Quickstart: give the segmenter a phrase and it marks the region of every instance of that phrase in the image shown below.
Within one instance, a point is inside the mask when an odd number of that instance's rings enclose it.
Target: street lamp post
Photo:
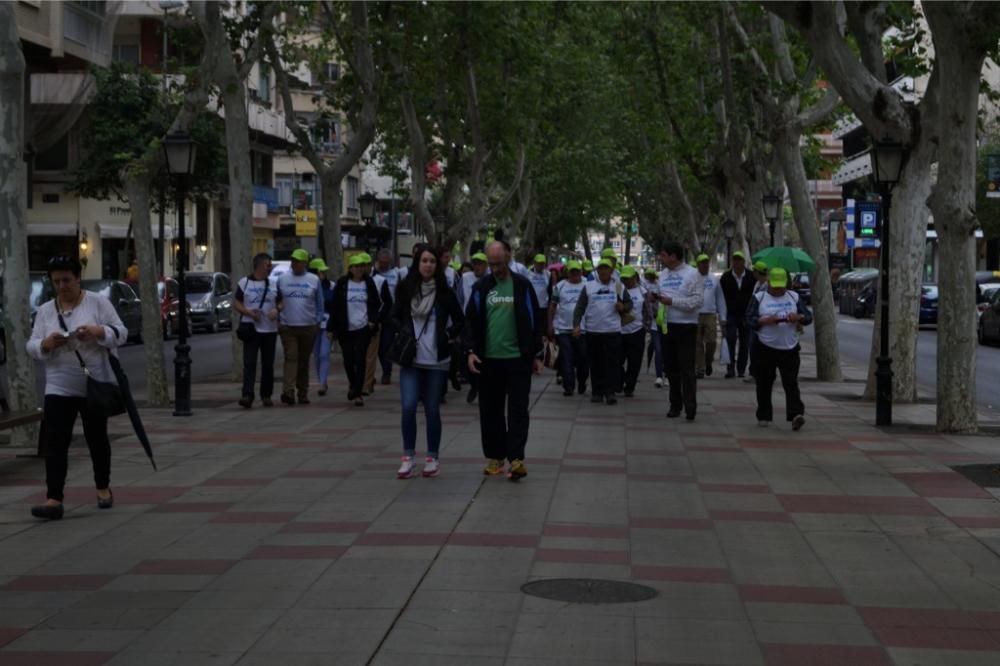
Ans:
[[[175,132],[166,136],[163,143],[168,174],[176,181],[176,202],[178,231],[177,238],[179,247],[177,253],[178,275],[178,296],[179,300],[178,317],[179,331],[177,344],[175,348],[175,403],[174,416],[191,416],[191,370],[190,347],[187,343],[188,330],[185,276],[188,255],[184,216],[185,195],[189,177],[193,174],[197,145],[187,133]]]
[[[736,234],[737,228],[736,222],[730,219],[726,219],[722,225],[723,234],[726,239],[726,261],[731,263],[732,253],[731,247],[732,241]]]
[[[762,196],[762,204],[765,216],[769,220],[770,240],[770,246],[775,247],[775,229],[777,220],[778,220],[783,199],[777,195],[769,193]]]
[[[887,139],[876,142],[871,151],[872,172],[880,191],[880,240],[881,272],[878,299],[881,311],[880,352],[876,360],[876,426],[892,426],[892,387],[893,373],[891,368],[892,360],[890,356],[890,318],[889,311],[890,289],[889,284],[890,262],[890,229],[891,195],[893,187],[897,184],[905,161],[904,149],[901,143]]]

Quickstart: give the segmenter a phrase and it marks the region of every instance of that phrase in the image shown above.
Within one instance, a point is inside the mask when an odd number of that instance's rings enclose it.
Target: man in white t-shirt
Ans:
[[[704,300],[703,280],[698,271],[684,261],[684,247],[673,241],[664,244],[659,253],[659,259],[666,269],[661,272],[659,284],[660,288],[659,299],[667,308],[665,317],[667,329],[664,339],[664,359],[670,393],[670,405],[667,418],[677,418],[683,409],[688,421],[694,420],[697,408],[695,361],[698,315]]]
[[[719,279],[709,272],[710,257],[706,254],[700,254],[696,260],[698,272],[703,276],[704,284],[704,297],[703,304],[699,312],[695,362],[696,366],[696,378],[701,379],[712,374],[712,361],[715,355],[719,324],[720,321],[724,331],[727,313],[725,297]]]
[[[260,396],[264,407],[273,406],[272,398],[274,379],[274,363],[278,329],[278,308],[279,296],[276,283],[269,277],[272,267],[272,259],[266,252],[253,257],[253,272],[238,281],[232,306],[241,314],[239,333],[243,343],[243,389],[239,404],[247,409],[252,408],[258,352],[261,360]]]
[[[573,395],[574,386],[580,395],[586,392],[589,369],[584,335],[574,336],[574,312],[578,301],[586,283],[583,279],[581,262],[573,260],[567,263],[567,279],[560,281],[553,289],[550,301],[548,317],[548,336],[557,340],[559,347],[559,361],[564,396],[569,397]]]
[[[309,366],[315,338],[320,332],[320,326],[325,316],[325,303],[319,277],[307,272],[309,253],[304,248],[299,248],[291,253],[291,270],[277,279],[279,322],[279,331],[285,356],[281,400],[288,405],[295,404],[296,392],[299,404],[308,404]]]

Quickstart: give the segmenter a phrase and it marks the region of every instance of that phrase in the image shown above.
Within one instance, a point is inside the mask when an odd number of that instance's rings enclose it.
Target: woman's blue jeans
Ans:
[[[404,455],[413,456],[416,450],[417,426],[416,414],[418,402],[424,402],[426,422],[427,451],[429,456],[437,458],[441,440],[442,430],[440,411],[440,402],[448,376],[448,369],[408,368],[400,368],[399,380],[402,408],[402,434]]]
[[[326,332],[321,330],[315,339],[313,353],[318,381],[321,386],[327,386],[330,366],[331,350],[331,340]]]

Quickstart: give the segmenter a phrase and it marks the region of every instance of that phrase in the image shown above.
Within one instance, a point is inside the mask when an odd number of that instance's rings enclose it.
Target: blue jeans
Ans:
[[[411,368],[401,367],[399,379],[402,409],[401,424],[404,454],[412,457],[416,450],[417,426],[416,415],[418,402],[423,402],[426,420],[427,451],[430,457],[438,458],[442,429],[440,410],[440,403],[448,377],[448,371],[444,369]]]
[[[589,376],[589,367],[586,348],[585,336],[575,337],[571,334],[561,333],[556,336],[559,346],[559,363],[563,380],[563,386],[564,392],[571,392],[576,388],[582,393]]]
[[[314,343],[313,354],[315,361],[317,375],[319,384],[322,386],[327,386],[330,365],[331,347],[331,342],[328,335],[325,331],[321,331],[316,338]]]

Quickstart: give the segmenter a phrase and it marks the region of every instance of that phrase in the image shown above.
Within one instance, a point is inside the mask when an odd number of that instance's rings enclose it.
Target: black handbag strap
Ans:
[[[73,349],[75,354],[84,373],[89,376],[90,372],[78,350]],[[61,327],[65,332],[69,333],[69,330],[64,320],[55,303],[54,304],[56,311],[58,320]]]

